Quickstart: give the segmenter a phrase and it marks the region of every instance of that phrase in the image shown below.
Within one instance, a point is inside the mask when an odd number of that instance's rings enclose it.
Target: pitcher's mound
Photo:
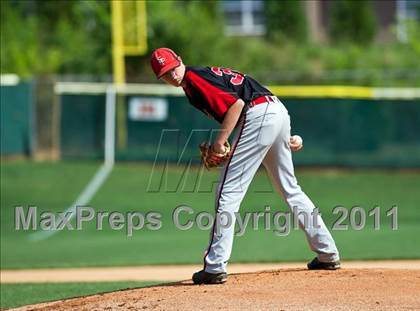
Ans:
[[[157,286],[115,292],[34,305],[21,308],[23,310],[289,310],[420,310],[420,270],[378,269],[345,269],[334,271],[310,271],[302,269],[282,269],[280,270],[230,275],[227,282],[222,285],[193,285],[191,280]]]

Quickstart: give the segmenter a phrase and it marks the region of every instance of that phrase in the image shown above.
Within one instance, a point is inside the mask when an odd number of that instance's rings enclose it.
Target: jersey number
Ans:
[[[212,72],[219,76],[223,76],[223,74],[230,75],[233,77],[230,80],[230,82],[234,85],[240,85],[243,83],[244,77],[242,74],[235,72],[228,68],[215,67],[211,67]]]

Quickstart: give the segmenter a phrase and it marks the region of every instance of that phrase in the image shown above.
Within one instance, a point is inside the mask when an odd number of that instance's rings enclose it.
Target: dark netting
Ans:
[[[103,157],[105,108],[105,95],[62,95],[60,100],[61,108],[60,131],[60,150],[62,159],[85,158],[90,159]]]
[[[32,96],[33,88],[31,82],[22,82],[11,86],[1,85],[1,121],[0,123],[1,127],[1,155],[31,155],[33,148],[33,107]]]

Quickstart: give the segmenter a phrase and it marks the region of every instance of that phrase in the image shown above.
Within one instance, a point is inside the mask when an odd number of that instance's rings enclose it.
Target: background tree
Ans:
[[[299,42],[307,40],[307,24],[302,1],[290,0],[276,1],[278,0],[265,0],[265,7],[266,27],[268,39],[272,39],[280,35],[284,36],[289,40]]]
[[[372,42],[376,33],[376,19],[373,10],[371,1],[367,0],[360,0],[356,1],[352,0],[337,0],[332,2],[330,28],[330,35],[333,42],[353,42],[357,44],[368,44]]]
[[[35,74],[66,73],[78,73],[101,74],[110,72],[111,56],[110,14],[108,1],[42,1],[28,0],[24,1],[5,0],[1,2],[1,73],[9,72],[18,74],[25,77]]]

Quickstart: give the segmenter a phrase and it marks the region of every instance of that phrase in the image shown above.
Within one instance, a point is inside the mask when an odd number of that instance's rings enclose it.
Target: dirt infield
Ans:
[[[199,309],[244,310],[416,310],[420,309],[420,271],[416,270],[380,269],[344,269],[340,271],[309,271],[302,269],[285,269],[265,272],[231,275],[227,283],[223,285],[194,286],[190,281],[186,281],[147,288],[122,291],[24,307],[18,310],[142,310],[146,309],[157,310],[195,310]]]
[[[230,274],[227,284],[219,285],[193,285],[190,280],[144,288],[127,290],[22,307],[16,310],[147,310],[186,310],[209,309],[232,310],[420,310],[420,269],[368,269],[346,268],[335,271],[309,271],[303,268],[288,268],[270,271],[236,274]]]
[[[7,270],[0,270],[1,278],[1,283],[43,283],[66,282],[91,282],[134,281],[160,281],[164,282],[173,281],[178,281],[190,278],[193,272],[201,269],[202,265],[160,265],[158,266],[115,267],[98,267],[76,268],[31,269]],[[420,269],[420,260],[390,260],[386,261],[351,261],[342,263],[344,268],[352,268],[381,269],[385,268],[400,269]],[[306,267],[306,262],[296,262],[292,263],[265,263],[243,264],[229,264],[229,273],[244,273],[293,268],[301,269]]]

